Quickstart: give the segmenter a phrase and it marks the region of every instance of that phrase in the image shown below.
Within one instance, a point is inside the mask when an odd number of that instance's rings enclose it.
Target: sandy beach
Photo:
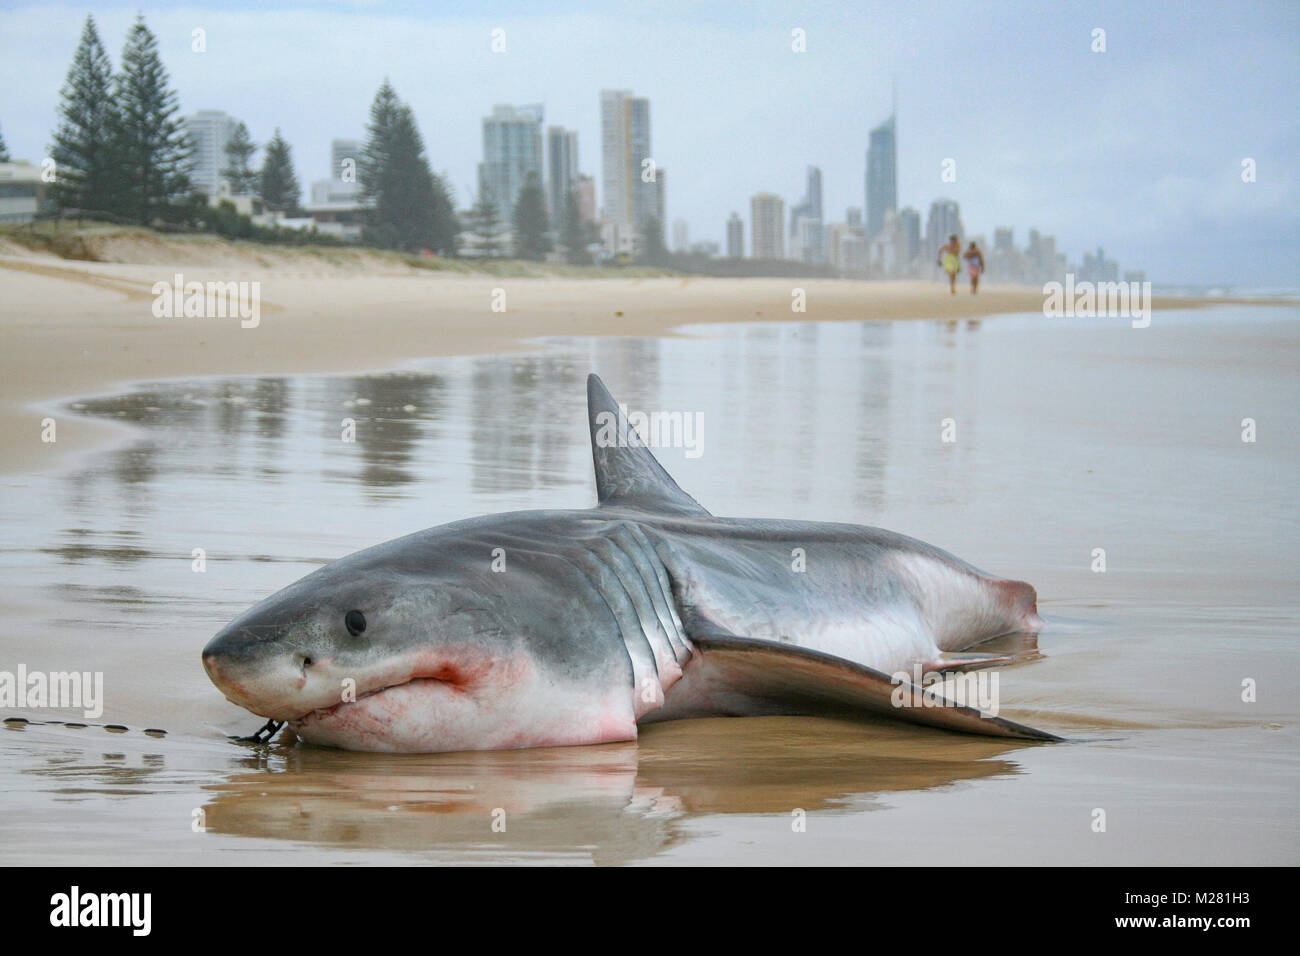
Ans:
[[[1042,312],[1044,295],[1037,288],[989,286],[973,297],[964,288],[954,297],[939,283],[776,278],[732,279],[689,277],[584,279],[512,277],[422,271],[362,255],[321,257],[218,242],[192,250],[182,241],[119,244],[109,254],[123,261],[89,262],[30,252],[11,242],[0,246],[0,469],[15,473],[56,466],[112,440],[116,429],[84,419],[60,418],[55,444],[40,441],[44,404],[70,396],[102,393],[123,382],[180,377],[386,370],[420,357],[514,351],[540,335],[661,336],[692,323],[917,319],[958,319],[1013,312]],[[157,318],[152,311],[154,283],[171,283],[178,273],[187,281],[258,282],[262,314],[256,328],[243,328],[236,318]],[[1156,297],[1153,308],[1195,308],[1227,300]],[[807,311],[793,311],[794,289],[804,289]]]

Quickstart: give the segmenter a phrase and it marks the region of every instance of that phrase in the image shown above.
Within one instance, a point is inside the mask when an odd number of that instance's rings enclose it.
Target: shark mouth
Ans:
[[[424,697],[437,686],[446,688],[455,686],[452,682],[442,678],[426,677],[414,677],[408,680],[377,688],[360,694],[353,700],[343,700],[328,707],[314,709],[299,717],[287,720],[287,724],[296,731],[305,727],[348,719],[370,709],[373,704],[390,702],[379,699],[401,696],[411,698],[399,703],[408,708],[418,702],[415,698]]]

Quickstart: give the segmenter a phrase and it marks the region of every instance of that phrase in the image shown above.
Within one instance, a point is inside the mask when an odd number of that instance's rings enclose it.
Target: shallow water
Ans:
[[[1300,313],[1290,308],[1226,308],[1194,313],[1157,313],[1148,330],[1121,320],[1048,320],[1030,316],[951,322],[699,326],[668,339],[556,339],[531,354],[425,361],[390,375],[223,379],[143,384],[114,396],[70,400],[66,411],[134,423],[138,437],[57,476],[5,479],[0,507],[4,629],[0,669],[103,671],[105,713],[21,710],[24,717],[92,724],[6,724],[0,731],[0,858],[7,863],[421,861],[976,863],[1297,863],[1300,516],[1295,503],[1300,447]],[[716,513],[880,524],[940,545],[988,571],[1033,582],[1048,621],[1035,654],[1000,672],[1002,714],[1073,738],[1063,745],[1025,745],[905,726],[788,718],[693,721],[647,727],[638,743],[522,752],[389,757],[280,745],[260,749],[225,740],[261,723],[223,700],[198,665],[205,640],[236,613],[327,560],[415,529],[475,514],[534,507],[587,507],[593,499],[582,379],[594,368],[631,408],[702,413],[700,455],[662,448],[657,454],[685,489]],[[1242,442],[1242,418],[1256,420],[1257,442]],[[356,442],[341,441],[342,419],[356,420]],[[1106,572],[1093,571],[1095,548],[1105,548]],[[193,571],[194,548],[206,550],[206,570]],[[954,422],[955,442],[940,440],[944,418]],[[1246,679],[1256,682],[1257,701],[1241,700]]]

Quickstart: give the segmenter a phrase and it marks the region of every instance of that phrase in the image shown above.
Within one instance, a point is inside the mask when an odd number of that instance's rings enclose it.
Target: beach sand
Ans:
[[[810,320],[956,319],[1001,313],[1042,311],[1044,297],[1038,288],[988,286],[974,297],[963,287],[955,297],[940,283],[779,278],[729,279],[692,277],[572,279],[450,274],[368,262],[354,263],[274,251],[251,255],[219,242],[190,252],[182,243],[159,249],[137,245],[115,252],[141,261],[87,262],[28,252],[7,242],[0,253],[0,471],[20,473],[60,466],[121,436],[112,426],[80,418],[57,417],[57,442],[41,441],[42,421],[56,399],[107,392],[124,382],[178,377],[385,370],[415,358],[521,350],[531,338],[549,335],[668,335],[679,326],[696,323]],[[178,272],[186,281],[259,282],[261,319],[255,328],[243,328],[237,318],[155,318],[153,284],[171,283]],[[1154,308],[1197,307],[1225,300],[1155,298]],[[804,289],[807,311],[793,312],[794,289]],[[501,294],[506,311],[492,311]]]

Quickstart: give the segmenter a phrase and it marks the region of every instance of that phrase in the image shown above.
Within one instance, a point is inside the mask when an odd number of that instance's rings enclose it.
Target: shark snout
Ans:
[[[243,629],[231,626],[214,636],[203,649],[202,660],[205,671],[216,687],[232,702],[256,714],[276,719],[289,719],[317,706],[313,698],[321,696],[324,689],[318,676],[319,660],[312,652],[277,641],[262,640]]]

